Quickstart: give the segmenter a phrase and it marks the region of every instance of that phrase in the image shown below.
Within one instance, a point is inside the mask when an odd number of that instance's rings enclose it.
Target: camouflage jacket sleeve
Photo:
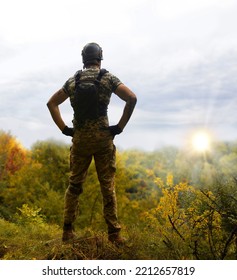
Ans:
[[[109,80],[111,84],[112,90],[113,93],[119,85],[123,83],[119,80],[121,79],[119,79],[115,76],[113,74],[109,73],[110,77]]]
[[[62,88],[63,88],[64,92],[69,96],[71,96],[73,94],[75,87],[75,81],[74,77],[72,77],[68,79],[65,83]]]

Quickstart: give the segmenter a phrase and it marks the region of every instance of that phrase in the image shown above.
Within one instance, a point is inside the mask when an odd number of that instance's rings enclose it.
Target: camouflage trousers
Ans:
[[[118,232],[121,228],[118,222],[117,211],[117,203],[114,183],[114,179],[116,168],[115,164],[116,156],[116,149],[113,143],[112,137],[108,131],[98,131],[91,133],[76,130],[73,139],[73,143],[71,149],[70,159],[71,163],[71,174],[69,180],[69,185],[65,193],[64,220],[64,224],[70,224],[74,222],[76,218],[78,210],[79,196],[83,191],[83,184],[86,178],[88,169],[93,158],[94,158],[97,173],[103,198],[103,214],[108,227],[108,233]]]

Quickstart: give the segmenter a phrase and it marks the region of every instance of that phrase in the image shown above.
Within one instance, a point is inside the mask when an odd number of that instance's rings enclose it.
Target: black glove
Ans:
[[[72,128],[67,127],[69,126],[65,126],[63,130],[62,131],[62,132],[64,135],[73,137],[74,133],[74,129]]]
[[[115,137],[115,135],[117,135],[121,133],[122,131],[122,129],[117,125],[113,125],[115,126],[109,126],[109,130],[112,136]]]

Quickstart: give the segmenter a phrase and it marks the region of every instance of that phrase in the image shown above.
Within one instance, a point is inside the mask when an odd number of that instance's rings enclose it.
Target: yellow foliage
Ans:
[[[155,181],[162,192],[162,195],[156,207],[143,213],[142,218],[146,223],[148,227],[152,227],[160,235],[164,238],[164,242],[179,252],[186,250],[187,252],[198,255],[198,246],[210,246],[210,239],[213,244],[216,242],[220,244],[222,240],[222,227],[221,216],[212,206],[215,201],[215,197],[212,192],[207,192],[205,193],[185,183],[174,184],[172,174],[168,174],[165,184],[159,177]]]
[[[155,177],[154,170],[150,169],[146,169],[145,171],[148,178],[150,177],[153,178]]]
[[[167,186],[168,186],[172,187],[173,185],[173,175],[172,174],[168,174],[167,177],[166,182]]]

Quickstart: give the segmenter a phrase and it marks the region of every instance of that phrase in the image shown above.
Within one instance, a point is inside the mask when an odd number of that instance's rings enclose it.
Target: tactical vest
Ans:
[[[82,81],[80,80],[82,72],[82,70],[78,71],[75,75],[75,89],[73,101],[71,104],[73,108],[74,112],[74,117],[79,127],[84,125],[87,120],[95,120],[102,116],[107,116],[107,105],[102,102],[99,97],[99,90],[100,82],[104,74],[108,72],[106,69],[101,69],[96,79],[94,80],[88,80]]]

